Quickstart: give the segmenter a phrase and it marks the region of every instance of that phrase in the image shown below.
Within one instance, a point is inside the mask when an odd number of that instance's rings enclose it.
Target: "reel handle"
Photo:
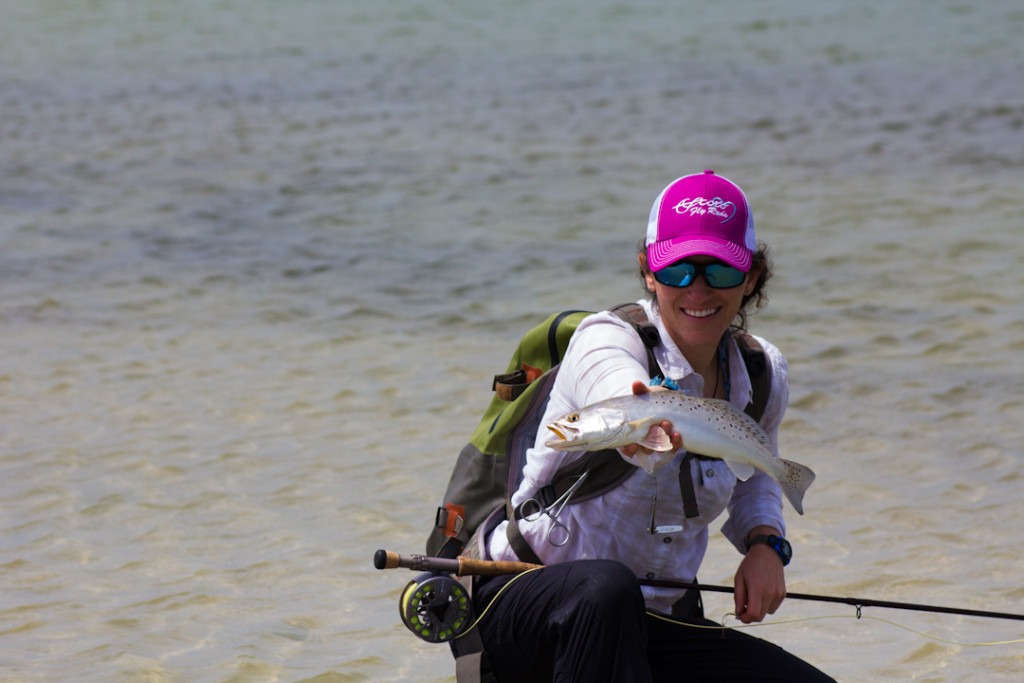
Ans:
[[[475,575],[490,576],[516,574],[544,566],[529,563],[505,561],[491,561],[468,558],[461,556],[455,559],[441,558],[416,554],[405,556],[379,548],[374,555],[374,566],[378,569],[406,568],[421,571],[433,571],[451,573],[461,576]]]

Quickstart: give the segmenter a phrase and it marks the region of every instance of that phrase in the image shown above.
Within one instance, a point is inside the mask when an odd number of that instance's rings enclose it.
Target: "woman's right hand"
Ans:
[[[682,448],[682,437],[680,433],[672,431],[672,425],[670,421],[665,420],[652,426],[649,430],[648,435],[650,436],[653,431],[661,429],[665,433],[670,435],[673,453]],[[630,444],[619,448],[620,453],[628,458],[632,458],[639,452],[646,454],[650,454],[655,452],[638,444]],[[634,395],[640,395],[656,391],[667,391],[667,388],[660,386],[651,387],[640,381],[635,381],[632,386],[632,391]]]

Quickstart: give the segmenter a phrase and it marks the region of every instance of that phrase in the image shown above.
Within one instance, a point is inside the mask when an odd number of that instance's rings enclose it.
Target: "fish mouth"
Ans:
[[[567,437],[558,429],[552,425],[548,425],[547,428],[555,434],[560,439],[558,440],[566,441]]]
[[[557,438],[545,442],[545,445],[556,450],[578,450],[585,445],[586,439],[582,438],[580,430],[559,421],[558,423],[545,425]]]

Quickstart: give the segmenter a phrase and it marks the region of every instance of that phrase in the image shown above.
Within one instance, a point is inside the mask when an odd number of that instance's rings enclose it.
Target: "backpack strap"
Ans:
[[[771,366],[761,345],[753,336],[743,330],[735,329],[730,332],[736,342],[750,378],[752,392],[751,401],[744,410],[750,417],[759,422],[765,411],[768,402],[772,380]]]
[[[579,503],[599,496],[619,485],[636,471],[636,467],[622,459],[614,448],[586,453],[580,458],[556,471],[551,484],[543,487],[533,497],[547,507],[564,494],[585,472],[589,472],[587,480],[578,488],[570,503]],[[661,342],[659,333],[654,323],[649,320],[643,307],[636,303],[625,303],[613,307],[608,310],[634,327],[644,344],[647,354],[649,376],[659,375],[660,369],[653,351]],[[506,528],[506,535],[510,545],[521,561],[539,564],[544,564],[523,536],[517,523],[525,514],[522,509],[511,505],[511,490],[506,502],[506,513],[509,523]]]
[[[475,627],[463,636],[449,641],[450,648],[455,659],[456,679],[457,683],[496,683],[497,679],[490,667],[481,636]]]
[[[497,683],[497,679],[490,665],[479,630],[472,626],[468,631],[448,642],[452,654],[455,660],[455,673],[457,683]],[[462,580],[471,579],[470,583],[475,587],[478,577],[463,577]],[[473,611],[471,607],[471,617]]]
[[[634,327],[644,344],[647,354],[649,375],[653,377],[660,373],[660,368],[654,355],[654,350],[661,342],[660,335],[654,323],[650,321],[643,306],[634,302],[615,305],[609,311]]]
[[[506,537],[511,547],[520,561],[540,565],[544,564],[525,538],[518,526],[518,520],[523,517],[522,510],[512,505],[511,496],[506,499],[506,517],[508,521],[506,528]]]

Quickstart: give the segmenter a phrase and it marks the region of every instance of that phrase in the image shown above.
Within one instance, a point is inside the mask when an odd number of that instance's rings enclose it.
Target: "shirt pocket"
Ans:
[[[724,461],[715,459],[694,459],[690,464],[699,511],[699,515],[697,519],[708,524],[726,510],[733,493],[737,480],[735,476]]]

